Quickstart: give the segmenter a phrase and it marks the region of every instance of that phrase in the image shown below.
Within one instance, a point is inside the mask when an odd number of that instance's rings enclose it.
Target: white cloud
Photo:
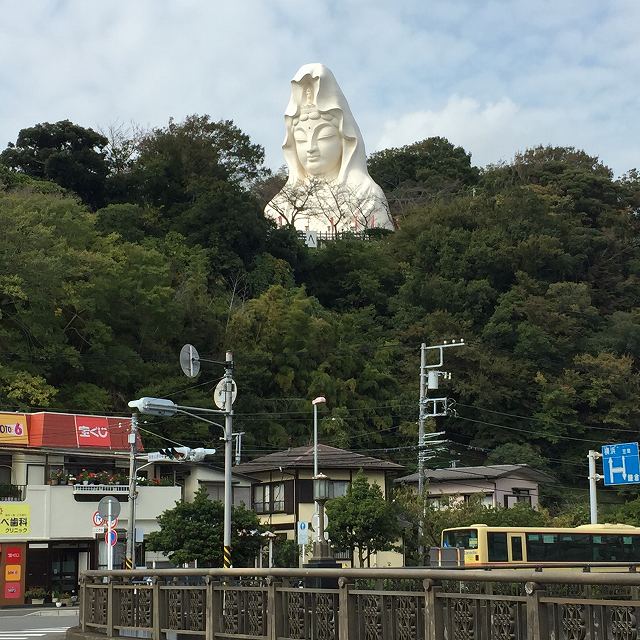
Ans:
[[[473,98],[453,96],[441,109],[410,112],[397,119],[391,119],[384,123],[382,134],[376,145],[376,150],[404,145],[433,136],[442,136],[471,152],[474,164],[481,165],[510,159],[516,151],[536,144],[553,142],[558,114],[545,110],[523,109],[507,98],[483,105]]]
[[[235,0],[229,3],[200,0],[138,0],[126,3],[115,0],[45,0],[35,3],[0,0],[0,88],[0,146],[16,137],[19,129],[41,122],[68,118],[86,127],[133,121],[145,126],[163,126],[169,118],[196,113],[232,119],[266,149],[269,166],[282,164],[283,112],[288,99],[289,81],[300,64],[322,61],[333,70],[350,103],[371,150],[386,145],[406,144],[430,135],[442,135],[472,151],[477,164],[512,157],[517,150],[537,143],[569,144],[599,155],[619,173],[640,163],[637,86],[640,82],[640,4],[633,0],[603,3],[599,0],[455,0],[331,0],[302,4],[297,0]]]

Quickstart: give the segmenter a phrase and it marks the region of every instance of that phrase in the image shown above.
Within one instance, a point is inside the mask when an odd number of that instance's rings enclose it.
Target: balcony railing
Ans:
[[[24,485],[4,484],[0,484],[0,502],[17,502],[25,500],[26,486]]]
[[[75,484],[73,487],[73,493],[82,495],[99,493],[106,494],[104,493],[115,494],[128,494],[129,490],[129,485],[101,484]]]

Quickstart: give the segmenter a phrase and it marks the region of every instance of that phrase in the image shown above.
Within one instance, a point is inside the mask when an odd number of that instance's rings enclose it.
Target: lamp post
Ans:
[[[325,517],[324,506],[325,502],[330,498],[330,479],[325,475],[321,473],[315,476],[313,480],[314,494],[314,500],[318,506],[318,523],[316,539],[316,543],[318,546],[318,552],[320,552],[320,557],[330,557],[330,551],[329,547],[325,540],[325,534],[324,521]],[[314,555],[319,555],[316,551]]]
[[[326,397],[320,396],[312,400],[313,410],[313,433],[314,437],[313,442],[313,464],[314,491],[315,515],[319,518],[319,510],[320,506],[319,503],[315,497],[315,480],[318,476],[319,472],[318,465],[318,404],[326,404]],[[319,531],[320,531],[320,526],[317,527],[315,538],[315,542],[321,542]]]

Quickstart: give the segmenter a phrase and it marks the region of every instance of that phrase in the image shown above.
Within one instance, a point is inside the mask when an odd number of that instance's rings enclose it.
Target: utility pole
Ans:
[[[593,525],[598,523],[597,498],[597,481],[603,479],[603,476],[597,473],[596,468],[596,459],[601,458],[602,454],[593,450],[589,450],[587,457],[588,457],[588,467],[589,473],[588,477],[589,485],[590,511],[590,523]]]
[[[225,444],[225,470],[224,493],[225,500],[224,521],[224,531],[223,550],[224,568],[229,568],[232,566],[231,555],[231,522],[232,500],[232,474],[233,452],[233,411],[232,407],[233,401],[233,358],[231,350],[226,352],[224,381],[225,397],[225,403],[224,407],[225,415],[225,428],[224,432]]]
[[[233,404],[237,391],[233,376],[234,363],[232,353],[227,351],[224,363],[199,357],[196,348],[188,344],[183,346],[180,355],[180,364],[184,373],[189,377],[194,377],[199,373],[201,361],[225,365],[225,374],[214,390],[214,401],[218,409],[178,405],[169,399],[145,397],[129,402],[130,407],[138,409],[141,413],[163,417],[170,417],[178,413],[190,416],[190,417],[222,428],[225,445],[224,517],[223,552],[223,568],[231,568],[232,494],[233,433]],[[193,449],[178,447],[176,451],[184,454],[185,458],[194,461],[202,460],[211,450],[205,449]],[[202,417],[202,413],[208,414],[225,415],[224,425]]]
[[[450,379],[452,374],[437,369],[444,365],[444,348],[465,346],[464,339],[459,340],[446,340],[441,344],[426,347],[425,343],[421,343],[420,372],[420,382],[418,452],[418,490],[420,496],[424,488],[424,464],[426,457],[426,447],[443,443],[432,439],[435,435],[442,435],[442,433],[432,434],[425,434],[425,418],[430,417],[446,416],[449,412],[449,399],[445,397],[429,398],[428,390],[437,390],[439,386],[439,378]],[[439,362],[430,365],[426,364],[428,350],[437,350],[439,354]]]
[[[425,421],[427,417],[447,416],[449,412],[448,397],[431,398],[427,395],[429,390],[437,390],[439,386],[439,376],[450,380],[451,374],[437,370],[444,362],[444,348],[465,346],[464,339],[457,340],[445,341],[441,344],[426,347],[425,343],[421,344],[420,356],[419,395],[418,472],[418,497],[423,500],[424,484],[424,463],[429,458],[427,448],[443,444],[445,440],[433,439],[445,434],[443,431],[425,434]],[[439,361],[435,364],[427,365],[427,350],[437,350],[439,354]],[[424,512],[419,524],[418,531],[419,540],[422,540]],[[420,541],[418,549],[420,557],[423,557],[424,549]]]
[[[127,541],[126,548],[125,569],[131,569],[135,568],[135,519],[137,491],[136,490],[136,459],[137,437],[138,418],[136,413],[132,414],[130,431],[128,435],[128,442],[130,446],[129,467],[129,511]]]
[[[419,380],[420,388],[419,413],[418,454],[418,495],[421,497],[424,489],[424,459],[422,455],[422,448],[424,441],[425,413],[427,395],[426,372],[426,344],[422,342],[420,353],[420,369]]]

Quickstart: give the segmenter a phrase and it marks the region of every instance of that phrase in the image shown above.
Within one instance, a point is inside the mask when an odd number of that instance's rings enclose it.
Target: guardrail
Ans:
[[[146,636],[156,640],[182,635],[205,640],[227,639],[258,640],[584,640],[635,640],[640,637],[640,574],[633,571],[587,572],[557,568],[550,571],[521,570],[393,569],[273,569],[185,569],[121,571],[88,571],[81,578],[80,631],[112,637],[127,635]]]

